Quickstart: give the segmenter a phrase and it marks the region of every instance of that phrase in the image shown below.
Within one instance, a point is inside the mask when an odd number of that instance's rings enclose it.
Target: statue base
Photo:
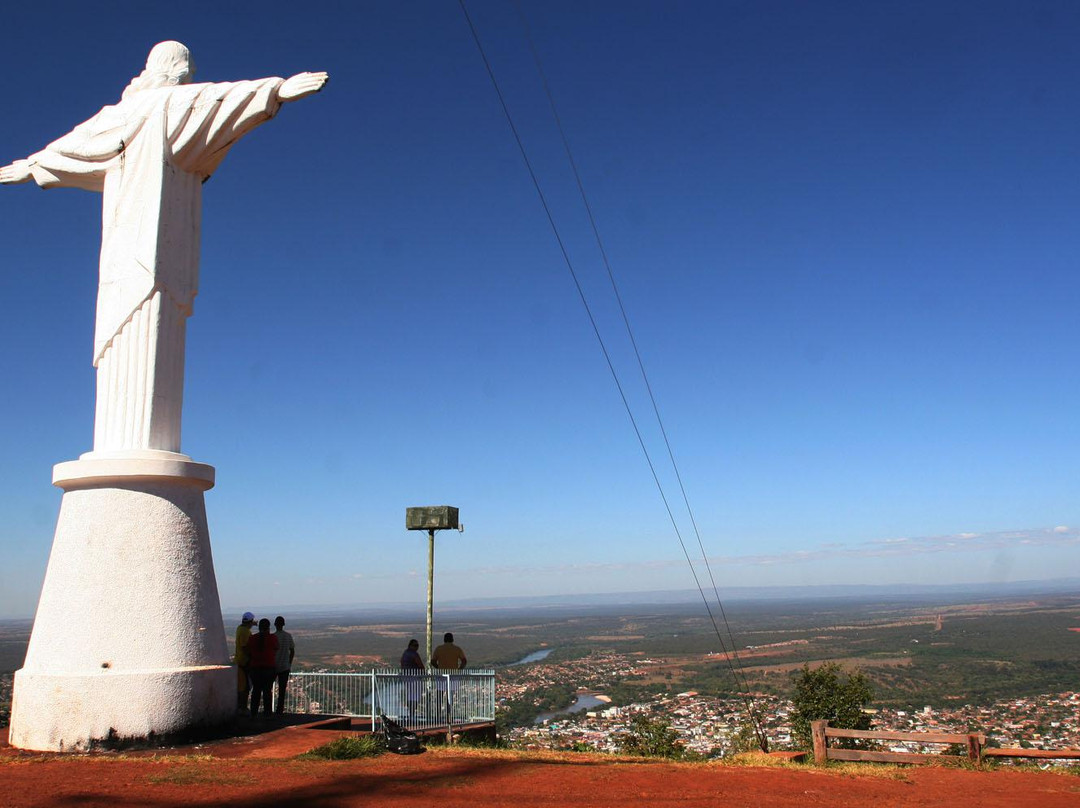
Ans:
[[[15,674],[9,741],[15,747],[40,751],[80,751],[100,745],[146,740],[229,722],[236,711],[236,673],[229,661],[211,553],[203,494],[214,484],[214,468],[173,452],[142,451],[118,453],[90,453],[54,468],[54,484],[64,490],[56,532],[24,666]]]

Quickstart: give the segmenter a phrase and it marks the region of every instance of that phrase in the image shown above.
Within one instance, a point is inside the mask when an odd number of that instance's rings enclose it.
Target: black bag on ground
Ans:
[[[379,714],[384,742],[388,751],[399,754],[418,754],[422,749],[418,735],[388,718],[383,714]]]

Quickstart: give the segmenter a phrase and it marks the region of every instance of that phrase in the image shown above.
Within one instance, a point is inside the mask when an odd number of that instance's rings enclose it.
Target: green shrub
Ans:
[[[627,733],[620,736],[617,741],[618,749],[625,754],[646,757],[659,757],[671,759],[687,759],[686,747],[678,740],[678,733],[663,719],[651,719],[645,716],[638,716],[632,722]]]
[[[740,724],[737,730],[730,738],[730,744],[727,751],[727,756],[733,756],[744,753],[760,751],[761,746],[758,736],[756,726],[752,719],[746,718]]]
[[[301,757],[309,759],[343,760],[379,756],[385,751],[380,741],[374,736],[344,736],[304,753]]]
[[[462,733],[455,741],[455,745],[466,748],[487,749],[502,749],[509,748],[507,743],[502,737],[497,735],[493,736],[477,733]]]

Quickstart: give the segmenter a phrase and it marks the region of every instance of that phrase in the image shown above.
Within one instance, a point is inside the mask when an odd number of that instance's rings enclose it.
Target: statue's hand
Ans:
[[[283,102],[294,101],[320,91],[328,80],[328,73],[323,72],[306,72],[295,75],[284,81],[278,91],[278,98]]]
[[[6,166],[0,167],[0,184],[15,184],[24,183],[28,181],[33,177],[30,169],[30,160],[15,160],[12,164]]]

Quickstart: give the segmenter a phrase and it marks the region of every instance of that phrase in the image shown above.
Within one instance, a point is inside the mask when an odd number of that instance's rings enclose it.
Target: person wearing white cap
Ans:
[[[242,616],[241,624],[237,627],[235,635],[235,644],[234,661],[237,666],[237,688],[238,712],[247,712],[247,701],[251,688],[251,684],[248,672],[250,658],[248,646],[255,618],[254,614],[246,611]]]

